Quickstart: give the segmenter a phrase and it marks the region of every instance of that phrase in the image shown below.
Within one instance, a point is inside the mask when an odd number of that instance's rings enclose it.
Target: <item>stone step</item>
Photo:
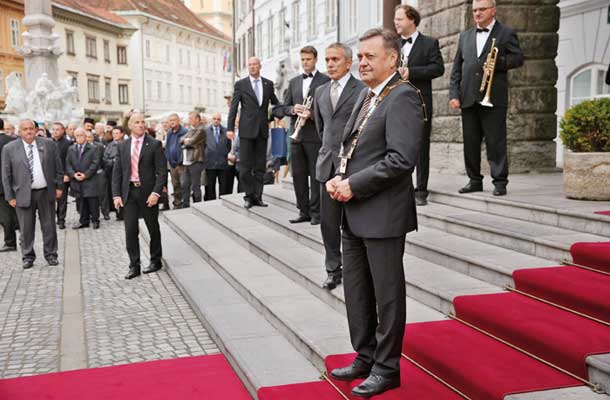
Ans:
[[[208,207],[194,207],[211,222],[224,229],[225,233],[232,234],[240,242],[264,260],[274,265],[281,265],[289,271],[303,271],[309,264],[309,260],[316,260],[313,266],[318,279],[309,281],[308,289],[319,296],[318,291],[325,292],[320,286],[325,274],[321,247],[322,243],[318,226],[303,224],[294,225],[287,222],[295,213],[272,204],[266,208],[255,207],[249,210],[243,209],[239,195],[223,196],[222,201],[228,208],[226,211],[212,210]],[[436,310],[445,314],[451,312],[453,297],[465,294],[495,293],[502,290],[496,286],[418,258],[405,254],[404,259],[407,296]],[[293,242],[294,235],[298,238],[297,243],[307,240],[315,240],[319,247],[316,251],[301,243],[298,253],[289,247],[285,242]],[[231,228],[231,221],[237,221],[236,213],[242,217],[238,224],[245,227],[249,223],[259,226],[243,233]],[[299,234],[298,228],[309,234],[307,239]],[[258,235],[264,235],[268,240],[264,241],[258,240]],[[344,309],[344,305],[335,301],[334,306]],[[336,290],[331,292],[336,297]],[[320,298],[326,299],[323,293]]]
[[[320,372],[300,353],[251,305],[175,231],[162,220],[160,224],[163,241],[163,261],[170,275],[217,345],[226,357],[252,396],[256,399],[256,391],[261,387],[316,380]],[[148,241],[148,233],[142,220],[140,232],[145,241]],[[195,220],[186,209],[170,213],[186,215]]]

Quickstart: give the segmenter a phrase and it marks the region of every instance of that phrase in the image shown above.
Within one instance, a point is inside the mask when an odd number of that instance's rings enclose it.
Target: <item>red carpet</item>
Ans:
[[[597,212],[593,212],[596,214],[608,216],[610,216],[610,211],[595,211]]]
[[[574,263],[602,270],[606,272],[610,272],[610,242],[580,242],[572,245],[570,249]]]
[[[475,331],[456,321],[438,321],[412,324],[407,324],[403,348],[405,353],[475,400],[503,400],[504,395],[566,387],[581,386],[580,382],[554,370],[531,358],[511,349],[497,341]]]
[[[605,275],[575,267],[562,266],[560,267],[516,270],[513,274],[514,281],[517,289],[555,303],[575,310],[605,321],[610,322],[610,276]]]
[[[0,380],[0,399],[13,400],[60,400],[180,400],[251,400],[250,396],[226,360],[223,355],[211,355],[131,364],[109,367],[61,372],[34,376]]]
[[[489,295],[461,296],[454,299],[455,310],[458,317],[486,331],[583,378],[588,377],[585,360],[588,355],[610,353],[610,327],[515,293],[502,293]]]

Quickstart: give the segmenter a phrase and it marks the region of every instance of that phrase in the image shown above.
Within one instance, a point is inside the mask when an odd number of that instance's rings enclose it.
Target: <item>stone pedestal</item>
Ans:
[[[564,154],[564,192],[566,197],[574,199],[607,201],[610,200],[610,153],[574,153],[567,150]]]
[[[555,84],[558,74],[555,62],[558,44],[559,13],[558,0],[499,0],[497,20],[517,30],[520,44],[525,56],[525,66],[509,72],[509,82],[508,137],[510,172],[515,173],[552,170],[555,166],[556,115],[557,99]],[[420,27],[421,31],[439,39],[446,69],[445,75],[433,81],[434,113],[431,150],[431,170],[444,173],[464,173],[462,128],[460,113],[449,109],[449,85],[452,66],[456,51],[459,33],[474,25],[471,10],[472,0],[428,0],[422,3],[421,11],[423,18]],[[482,171],[488,171],[487,161],[482,161]],[[483,151],[482,160],[487,160]]]

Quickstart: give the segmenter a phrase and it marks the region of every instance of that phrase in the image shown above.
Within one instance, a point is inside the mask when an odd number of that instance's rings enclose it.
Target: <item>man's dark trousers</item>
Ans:
[[[320,184],[320,212],[321,232],[325,249],[325,267],[328,274],[341,272],[342,259],[341,261],[341,232],[340,228],[341,224],[342,204],[332,199],[329,195],[326,190],[325,184]]]
[[[99,223],[100,212],[99,197],[82,197],[82,195],[79,199],[80,203],[80,217],[79,222],[82,224],[87,225],[91,222],[95,223]]]
[[[17,221],[16,216],[15,209],[9,205],[5,198],[3,194],[0,194],[0,223],[3,227],[4,233],[4,242],[5,246],[10,247],[16,247],[16,233]]]
[[[244,190],[246,199],[252,201],[257,201],[262,200],[263,186],[263,179],[266,167],[267,143],[267,137],[263,137],[260,133],[256,138],[251,139],[240,137],[240,163],[239,167],[240,175],[240,182]]]
[[[158,220],[159,212],[159,208],[158,204],[152,207],[146,206],[146,199],[142,193],[141,188],[130,185],[128,198],[124,208],[124,220],[126,235],[126,245],[130,260],[130,266],[137,266],[141,265],[140,258],[139,233],[139,217],[143,217],[150,236],[150,247],[151,251],[150,258],[151,264],[157,265],[161,265],[162,250],[160,229]]]
[[[57,201],[56,215],[57,213],[57,224],[65,224],[65,221],[67,213],[68,196],[69,188],[69,183],[63,183],[63,187],[62,196]]]

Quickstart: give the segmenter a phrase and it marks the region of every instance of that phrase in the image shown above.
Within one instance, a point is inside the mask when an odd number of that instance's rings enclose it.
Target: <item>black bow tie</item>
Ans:
[[[412,37],[410,37],[406,39],[402,38],[401,39],[401,47],[405,45],[405,43],[409,42],[408,43],[412,44],[413,40]]]
[[[303,79],[313,78],[313,73],[303,73]]]
[[[487,28],[477,28],[476,31],[477,33],[488,32],[489,32],[489,29]]]

